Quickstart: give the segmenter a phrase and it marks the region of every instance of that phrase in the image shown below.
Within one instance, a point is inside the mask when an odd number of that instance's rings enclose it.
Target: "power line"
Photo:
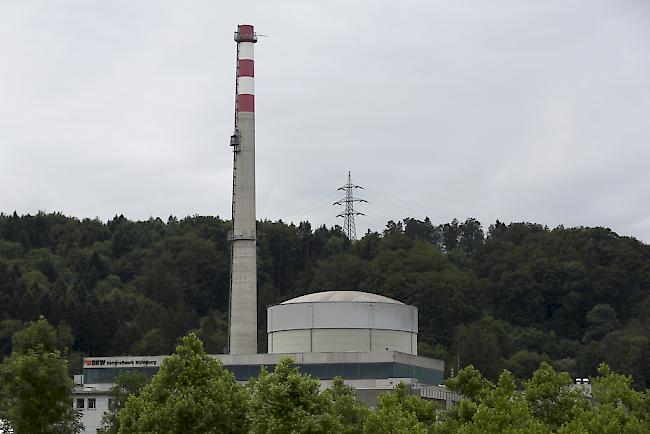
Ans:
[[[364,189],[369,197],[371,196],[375,197],[375,199],[388,205],[399,207],[399,209],[405,209],[419,213],[432,218],[437,217],[439,220],[456,217],[459,213],[452,213],[451,211],[434,208],[427,204],[423,204],[419,202],[410,202],[401,197],[395,197],[382,192],[375,191],[367,189]],[[376,201],[371,197],[373,203]]]

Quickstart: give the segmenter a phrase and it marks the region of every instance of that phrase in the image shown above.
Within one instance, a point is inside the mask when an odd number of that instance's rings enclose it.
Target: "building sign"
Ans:
[[[163,357],[110,357],[98,358],[94,357],[92,358],[84,358],[83,363],[83,368],[133,368],[154,367],[158,367],[162,364]]]

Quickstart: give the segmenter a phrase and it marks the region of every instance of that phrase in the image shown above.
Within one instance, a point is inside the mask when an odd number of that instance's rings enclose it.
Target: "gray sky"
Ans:
[[[368,188],[356,231],[381,230],[388,219],[430,216],[434,224],[476,216],[486,227],[495,220],[537,222],[551,226],[605,226],[650,243],[650,4],[647,0],[339,1],[252,1],[244,2],[135,0],[0,0],[0,212],[60,211],[71,216],[109,218],[119,213],[133,219],[208,214],[230,217],[232,155],[228,142],[233,126],[235,44],[231,37],[237,23],[251,23],[265,36],[256,46],[257,182],[259,218],[333,225],[339,210],[331,205],[351,169],[354,182]]]

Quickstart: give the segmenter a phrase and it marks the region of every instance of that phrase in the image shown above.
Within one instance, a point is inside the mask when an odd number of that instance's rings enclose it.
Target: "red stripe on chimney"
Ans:
[[[237,112],[250,112],[254,113],[254,95],[248,94],[241,94],[237,96]]]
[[[243,76],[254,77],[254,61],[252,60],[242,59],[243,60],[239,60],[238,67],[239,65],[238,72],[238,76]]]

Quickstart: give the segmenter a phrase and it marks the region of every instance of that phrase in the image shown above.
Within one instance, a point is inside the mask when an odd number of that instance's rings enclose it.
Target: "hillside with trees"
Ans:
[[[339,228],[313,227],[306,221],[298,225],[267,221],[258,222],[259,350],[266,350],[265,307],[305,293],[332,290],[353,290],[377,293],[418,306],[420,319],[419,354],[445,359],[447,368],[457,370],[471,364],[495,382],[505,367],[519,380],[529,378],[542,361],[575,376],[595,375],[600,362],[607,362],[615,371],[634,376],[634,388],[650,387],[650,246],[603,228],[549,228],[531,223],[493,224],[485,229],[475,218],[435,225],[428,220],[406,218],[398,222],[389,221],[382,233],[370,233],[350,244]],[[42,314],[56,327],[57,338],[68,343],[64,356],[73,370],[81,369],[81,355],[171,354],[182,335],[194,330],[210,353],[223,352],[226,346],[229,270],[228,220],[199,216],[131,221],[119,215],[107,222],[40,213],[32,216],[0,215],[0,351],[5,357],[12,353],[11,335]]]

